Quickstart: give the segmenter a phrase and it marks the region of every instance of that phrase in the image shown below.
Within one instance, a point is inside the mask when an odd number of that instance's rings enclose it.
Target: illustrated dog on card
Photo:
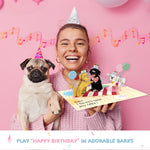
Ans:
[[[28,130],[29,128],[29,124],[30,122],[34,122],[39,116],[46,113],[48,109],[47,104],[48,104],[48,100],[51,98],[50,106],[53,113],[53,114],[57,115],[61,110],[58,99],[58,95],[53,91],[52,85],[49,81],[49,69],[52,67],[54,70],[55,66],[51,61],[44,59],[26,59],[25,61],[21,63],[21,67],[23,71],[26,67],[26,69],[22,85],[19,92],[19,100],[18,105],[17,116],[20,121],[23,130]]]
[[[117,82],[118,84],[119,87],[124,84],[125,84],[126,80],[126,79],[121,77],[116,74],[118,73],[114,71],[112,74],[107,73],[107,75],[112,84],[112,85],[116,85]]]

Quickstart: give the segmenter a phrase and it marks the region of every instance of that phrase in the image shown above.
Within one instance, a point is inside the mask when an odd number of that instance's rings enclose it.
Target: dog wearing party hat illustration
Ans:
[[[49,81],[49,69],[51,68],[55,69],[55,65],[49,60],[45,59],[44,60],[41,51],[41,49],[39,48],[34,59],[30,58],[27,59],[23,62],[20,65],[23,71],[26,67],[25,74],[23,79],[23,83],[20,89],[19,94],[18,108],[17,113],[17,117],[21,124],[22,129],[25,130],[29,130],[29,124],[30,122],[34,122],[37,118],[44,114],[48,111],[48,105],[50,105],[52,113],[56,115],[61,111],[61,109],[59,103],[59,98],[56,92],[53,91],[52,85]],[[50,102],[47,100],[51,99]]]

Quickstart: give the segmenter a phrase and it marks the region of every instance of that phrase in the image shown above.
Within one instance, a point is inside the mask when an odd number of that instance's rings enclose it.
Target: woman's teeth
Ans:
[[[73,56],[69,56],[65,58],[68,60],[78,60],[79,58],[80,57]]]

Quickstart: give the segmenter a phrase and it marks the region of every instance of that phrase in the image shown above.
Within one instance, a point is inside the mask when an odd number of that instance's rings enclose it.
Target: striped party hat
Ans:
[[[36,53],[35,58],[36,59],[43,59],[42,52],[41,53],[41,48],[39,47]]]

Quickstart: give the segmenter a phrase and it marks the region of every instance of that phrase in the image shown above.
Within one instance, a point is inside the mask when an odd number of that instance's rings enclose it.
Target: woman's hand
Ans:
[[[105,113],[109,110],[113,110],[115,108],[116,104],[117,103],[110,103],[112,104],[108,104],[95,107],[91,108],[88,109],[88,113],[91,117],[95,112],[101,112]]]
[[[43,115],[44,126],[45,125],[46,126],[57,119],[58,118],[63,114],[64,110],[64,101],[65,101],[63,97],[58,94],[57,94],[59,101],[59,102],[61,109],[60,113],[58,115],[54,115],[51,110],[50,103],[51,99],[49,99],[48,104],[48,109],[47,113]]]

